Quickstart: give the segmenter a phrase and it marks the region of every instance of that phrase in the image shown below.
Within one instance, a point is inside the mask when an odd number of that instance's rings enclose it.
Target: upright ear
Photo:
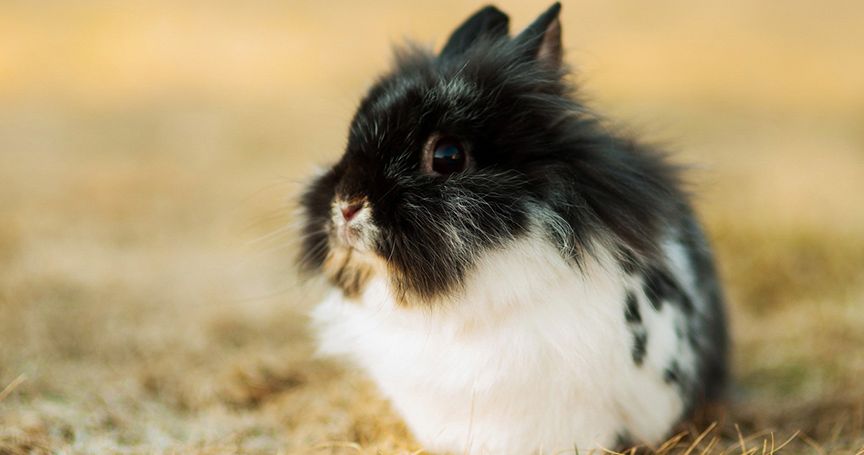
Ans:
[[[440,54],[441,59],[456,56],[463,53],[475,42],[482,36],[493,38],[506,37],[509,31],[509,20],[508,16],[493,6],[489,5],[481,9],[471,16],[464,22],[453,32]]]
[[[550,68],[560,68],[562,61],[561,29],[559,15],[562,5],[557,1],[516,37],[513,39],[519,45],[519,49],[524,53],[525,57],[537,61]]]

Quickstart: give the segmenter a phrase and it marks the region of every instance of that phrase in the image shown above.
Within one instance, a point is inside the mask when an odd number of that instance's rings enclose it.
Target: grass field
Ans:
[[[431,2],[124,1],[32,2],[0,1],[0,454],[51,453],[409,453],[418,449],[394,413],[362,376],[332,362],[313,358],[304,312],[323,294],[319,284],[298,282],[293,266],[292,199],[314,167],[339,156],[353,108],[366,85],[387,65],[390,43],[408,36],[438,46],[453,26],[481,3],[446,0]],[[729,295],[734,338],[735,388],[716,426],[692,425],[660,452],[769,453],[788,440],[783,453],[861,453],[864,442],[864,64],[864,2],[691,2],[664,0],[654,3],[565,1],[563,17],[567,56],[594,105],[654,141],[666,142],[681,162],[693,164],[691,176],[699,210],[715,243]],[[517,29],[546,6],[544,2],[501,2]]]

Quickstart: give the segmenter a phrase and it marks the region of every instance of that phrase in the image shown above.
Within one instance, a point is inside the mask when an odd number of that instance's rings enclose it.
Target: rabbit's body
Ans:
[[[541,234],[529,234],[504,250],[487,253],[467,280],[465,295],[444,312],[431,312],[424,308],[405,308],[394,302],[385,280],[374,280],[359,300],[347,299],[335,291],[313,314],[320,331],[320,348],[329,355],[346,355],[359,364],[393,402],[423,446],[430,451],[500,454],[555,453],[567,449],[614,448],[632,441],[660,441],[705,390],[696,384],[711,383],[712,365],[703,364],[704,349],[694,342],[696,332],[717,318],[709,296],[699,291],[698,252],[674,235],[663,245],[668,267],[693,307],[689,311],[674,292],[661,298],[657,309],[646,294],[646,274],[631,270],[607,252],[585,263],[583,273],[574,273],[573,266],[554,253],[557,248]],[[637,306],[628,306],[628,294],[633,294]]]
[[[570,95],[562,65],[557,4],[512,40],[507,34],[507,16],[491,6],[483,9],[458,28],[438,56],[414,49],[400,53],[396,69],[373,86],[354,117],[345,156],[308,186],[302,202],[306,217],[302,265],[327,277],[337,290],[314,311],[322,352],[347,356],[368,373],[405,419],[411,431],[427,449],[458,453],[530,453],[617,446],[630,442],[657,443],[698,406],[719,396],[725,380],[727,340],[722,298],[709,249],[680,184],[679,171],[660,154],[610,130]]]

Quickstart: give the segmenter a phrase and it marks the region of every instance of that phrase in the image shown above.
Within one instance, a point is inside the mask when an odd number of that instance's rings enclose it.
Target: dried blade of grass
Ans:
[[[0,441],[0,454],[19,455],[26,455],[55,453],[49,445],[36,441],[23,439],[19,440],[14,439],[9,442],[5,441]]]
[[[840,438],[843,432],[845,426],[845,422],[843,419],[839,419],[833,426],[831,430],[830,438],[828,439],[829,443],[836,443]]]
[[[852,424],[853,431],[855,431],[859,434],[864,434],[864,402],[861,402],[855,409],[853,413]]]
[[[810,437],[805,433],[802,432],[800,435],[801,439],[808,445],[815,450],[818,454],[823,455],[827,454],[826,450],[816,441]]]
[[[21,374],[3,389],[0,393],[0,403],[11,394],[14,390],[16,388],[27,379],[25,374]]]
[[[697,436],[697,437],[691,444],[684,453],[684,455],[690,455],[693,450],[698,446],[705,437],[717,427],[717,422],[715,421]]]
[[[713,452],[711,451],[719,444],[720,440],[721,439],[716,436],[714,436],[707,446],[700,452],[700,455],[706,455]]]
[[[773,430],[765,429],[754,433],[742,439],[742,434],[739,429],[739,440],[728,445],[720,454],[725,454],[729,453],[734,448],[742,446],[742,441],[746,446],[746,442],[768,435],[772,434]],[[742,449],[740,453],[745,454],[759,449],[755,448],[751,450],[746,450]]]
[[[357,452],[362,452],[363,450],[362,446],[357,443],[353,442],[346,441],[342,442],[338,441],[329,441],[331,442],[326,442],[313,446],[312,449],[316,451],[321,450],[337,448],[344,448],[351,449]]]
[[[775,449],[774,450],[772,446],[772,454],[781,450],[789,444],[800,435],[800,430],[796,430],[788,439]],[[773,432],[772,434],[772,445],[773,443]]]
[[[738,424],[736,423],[734,426],[736,430],[739,440],[740,447],[743,454],[746,454],[747,452],[745,440]]]
[[[681,432],[670,438],[665,442],[657,449],[654,452],[658,454],[662,454],[669,451],[669,450],[677,445],[677,444],[689,433],[685,431]]]

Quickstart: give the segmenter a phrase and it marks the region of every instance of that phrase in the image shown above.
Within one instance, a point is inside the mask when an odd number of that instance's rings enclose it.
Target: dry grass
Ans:
[[[439,42],[455,21],[476,6],[449,0],[427,4],[348,2],[114,2],[91,0],[65,3],[2,2],[0,12],[0,453],[411,453],[419,449],[387,404],[360,375],[314,357],[302,314],[321,294],[319,286],[298,283],[293,273],[290,198],[314,165],[337,157],[351,111],[363,87],[386,64],[388,41],[408,35]],[[713,5],[667,0],[647,3],[566,3],[565,30],[570,60],[578,65],[597,104],[658,139],[674,143],[684,161],[703,164],[693,174],[700,207],[717,246],[729,290],[735,338],[736,387],[730,405],[685,428],[660,453],[825,453],[859,453],[864,443],[864,261],[864,33],[859,25],[864,9],[858,2],[758,4],[741,0]],[[505,4],[518,27],[545,4]]]

